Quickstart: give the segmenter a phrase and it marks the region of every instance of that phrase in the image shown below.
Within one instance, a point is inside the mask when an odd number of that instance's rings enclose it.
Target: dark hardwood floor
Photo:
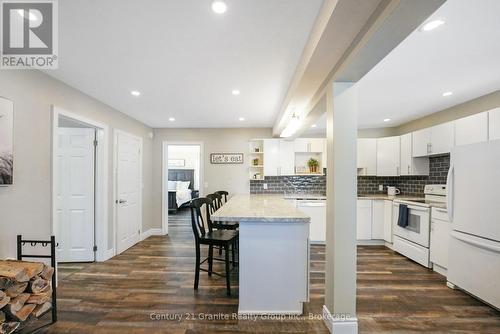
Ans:
[[[182,212],[170,218],[169,237],[151,237],[105,263],[60,265],[59,303],[59,322],[42,332],[51,333],[329,333],[322,321],[309,319],[309,313],[320,316],[324,297],[324,246],[313,246],[311,254],[311,301],[306,305],[304,315],[299,319],[271,319],[245,320],[231,319],[237,311],[237,270],[233,276],[233,297],[226,297],[224,279],[216,276],[208,277],[206,273],[201,274],[199,292],[193,291],[194,267],[194,250],[192,233],[188,216]],[[360,333],[500,333],[500,313],[460,291],[455,291],[446,287],[444,277],[422,267],[384,247],[358,247],[358,289],[357,304]],[[215,269],[222,272],[222,264],[215,264]],[[171,319],[153,320],[157,316]],[[230,319],[216,319],[227,315]]]

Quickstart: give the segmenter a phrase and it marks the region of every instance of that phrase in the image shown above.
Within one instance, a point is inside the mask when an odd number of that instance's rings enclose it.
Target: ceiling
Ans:
[[[356,84],[359,89],[359,128],[373,128],[394,127],[484,95],[500,89],[500,21],[497,16],[500,11],[500,0],[482,0],[473,4],[468,0],[449,0],[427,19],[444,18],[446,23],[433,31],[422,32],[417,29],[410,35]],[[317,127],[306,130],[301,136],[309,136],[326,135],[326,114],[322,114],[315,122]],[[444,97],[442,93],[452,91],[453,95]],[[384,122],[388,117],[392,121]]]
[[[445,24],[431,31],[423,32],[416,30],[409,36],[385,58],[358,82],[359,92],[359,128],[393,127],[467,101],[500,89],[500,21],[498,17],[500,10],[500,0],[484,0],[471,2],[470,0],[448,0],[428,19],[444,18]],[[443,97],[443,92],[453,91],[453,96]],[[387,118],[391,118],[391,122],[383,122]]]
[[[211,11],[211,0],[151,0],[147,1],[125,0],[118,1],[108,0],[73,0],[59,2],[59,69],[45,72],[50,75],[152,127],[272,127],[323,0],[226,0],[229,9],[222,16]],[[142,95],[136,98],[129,93],[134,89]],[[240,96],[232,96],[232,89],[240,89]],[[168,121],[173,116],[176,122]],[[238,121],[243,116],[246,121]]]

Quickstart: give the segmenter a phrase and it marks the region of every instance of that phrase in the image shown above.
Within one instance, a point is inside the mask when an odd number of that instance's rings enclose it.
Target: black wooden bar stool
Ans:
[[[194,290],[198,290],[200,271],[208,272],[209,277],[213,274],[223,277],[226,277],[227,295],[231,296],[230,285],[230,264],[229,251],[232,250],[232,259],[234,265],[235,257],[235,248],[238,241],[238,232],[229,230],[213,230],[210,215],[212,199],[204,198],[198,198],[190,201],[191,216],[192,222],[192,227],[195,238],[196,254],[196,260]],[[225,262],[225,275],[220,274],[213,271],[213,260],[220,260]],[[213,246],[219,247],[225,251],[225,259],[213,258]],[[209,254],[207,258],[201,261],[201,245],[209,245]],[[208,261],[208,270],[201,268],[201,264]],[[205,224],[208,228],[208,233],[205,228]],[[205,215],[202,214],[204,211]]]
[[[224,191],[218,191],[218,192],[211,194],[207,195],[207,199],[208,198],[212,200],[212,213],[216,211],[224,205],[227,201],[227,195],[228,193]],[[235,230],[239,228],[239,222],[223,222],[213,221],[212,223],[214,228],[226,230]],[[225,193],[226,195],[222,194]],[[223,200],[224,197],[224,202]]]

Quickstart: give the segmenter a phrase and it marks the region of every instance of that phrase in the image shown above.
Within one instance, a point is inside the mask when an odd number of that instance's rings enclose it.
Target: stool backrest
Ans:
[[[200,238],[204,237],[206,234],[206,227],[208,227],[208,231],[212,233],[212,226],[210,218],[211,213],[210,208],[213,202],[208,198],[197,198],[190,201],[191,218],[192,222],[192,227],[196,242],[198,242]]]
[[[227,203],[228,199],[228,197],[229,193],[226,191],[218,191],[214,193],[217,194],[221,195],[221,200],[222,204],[223,204]],[[223,202],[222,200],[223,197]]]
[[[206,197],[211,201],[210,206],[210,213],[212,214],[216,211],[218,210],[219,206],[218,199],[216,195],[214,194],[208,194]]]

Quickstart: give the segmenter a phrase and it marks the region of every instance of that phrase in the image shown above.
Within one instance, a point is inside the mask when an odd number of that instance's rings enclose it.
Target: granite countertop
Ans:
[[[306,215],[286,200],[280,195],[235,195],[224,205],[211,216],[213,220],[218,221],[258,222],[287,223],[310,223],[310,217]]]
[[[387,200],[396,200],[394,199],[407,201],[410,200],[424,200],[424,196],[418,196],[402,195],[390,196],[386,194],[360,194],[362,195],[358,195],[358,199]]]
[[[284,197],[285,199],[306,200],[325,200],[327,199],[326,195],[320,194],[309,194],[292,193],[288,194],[285,194]]]

